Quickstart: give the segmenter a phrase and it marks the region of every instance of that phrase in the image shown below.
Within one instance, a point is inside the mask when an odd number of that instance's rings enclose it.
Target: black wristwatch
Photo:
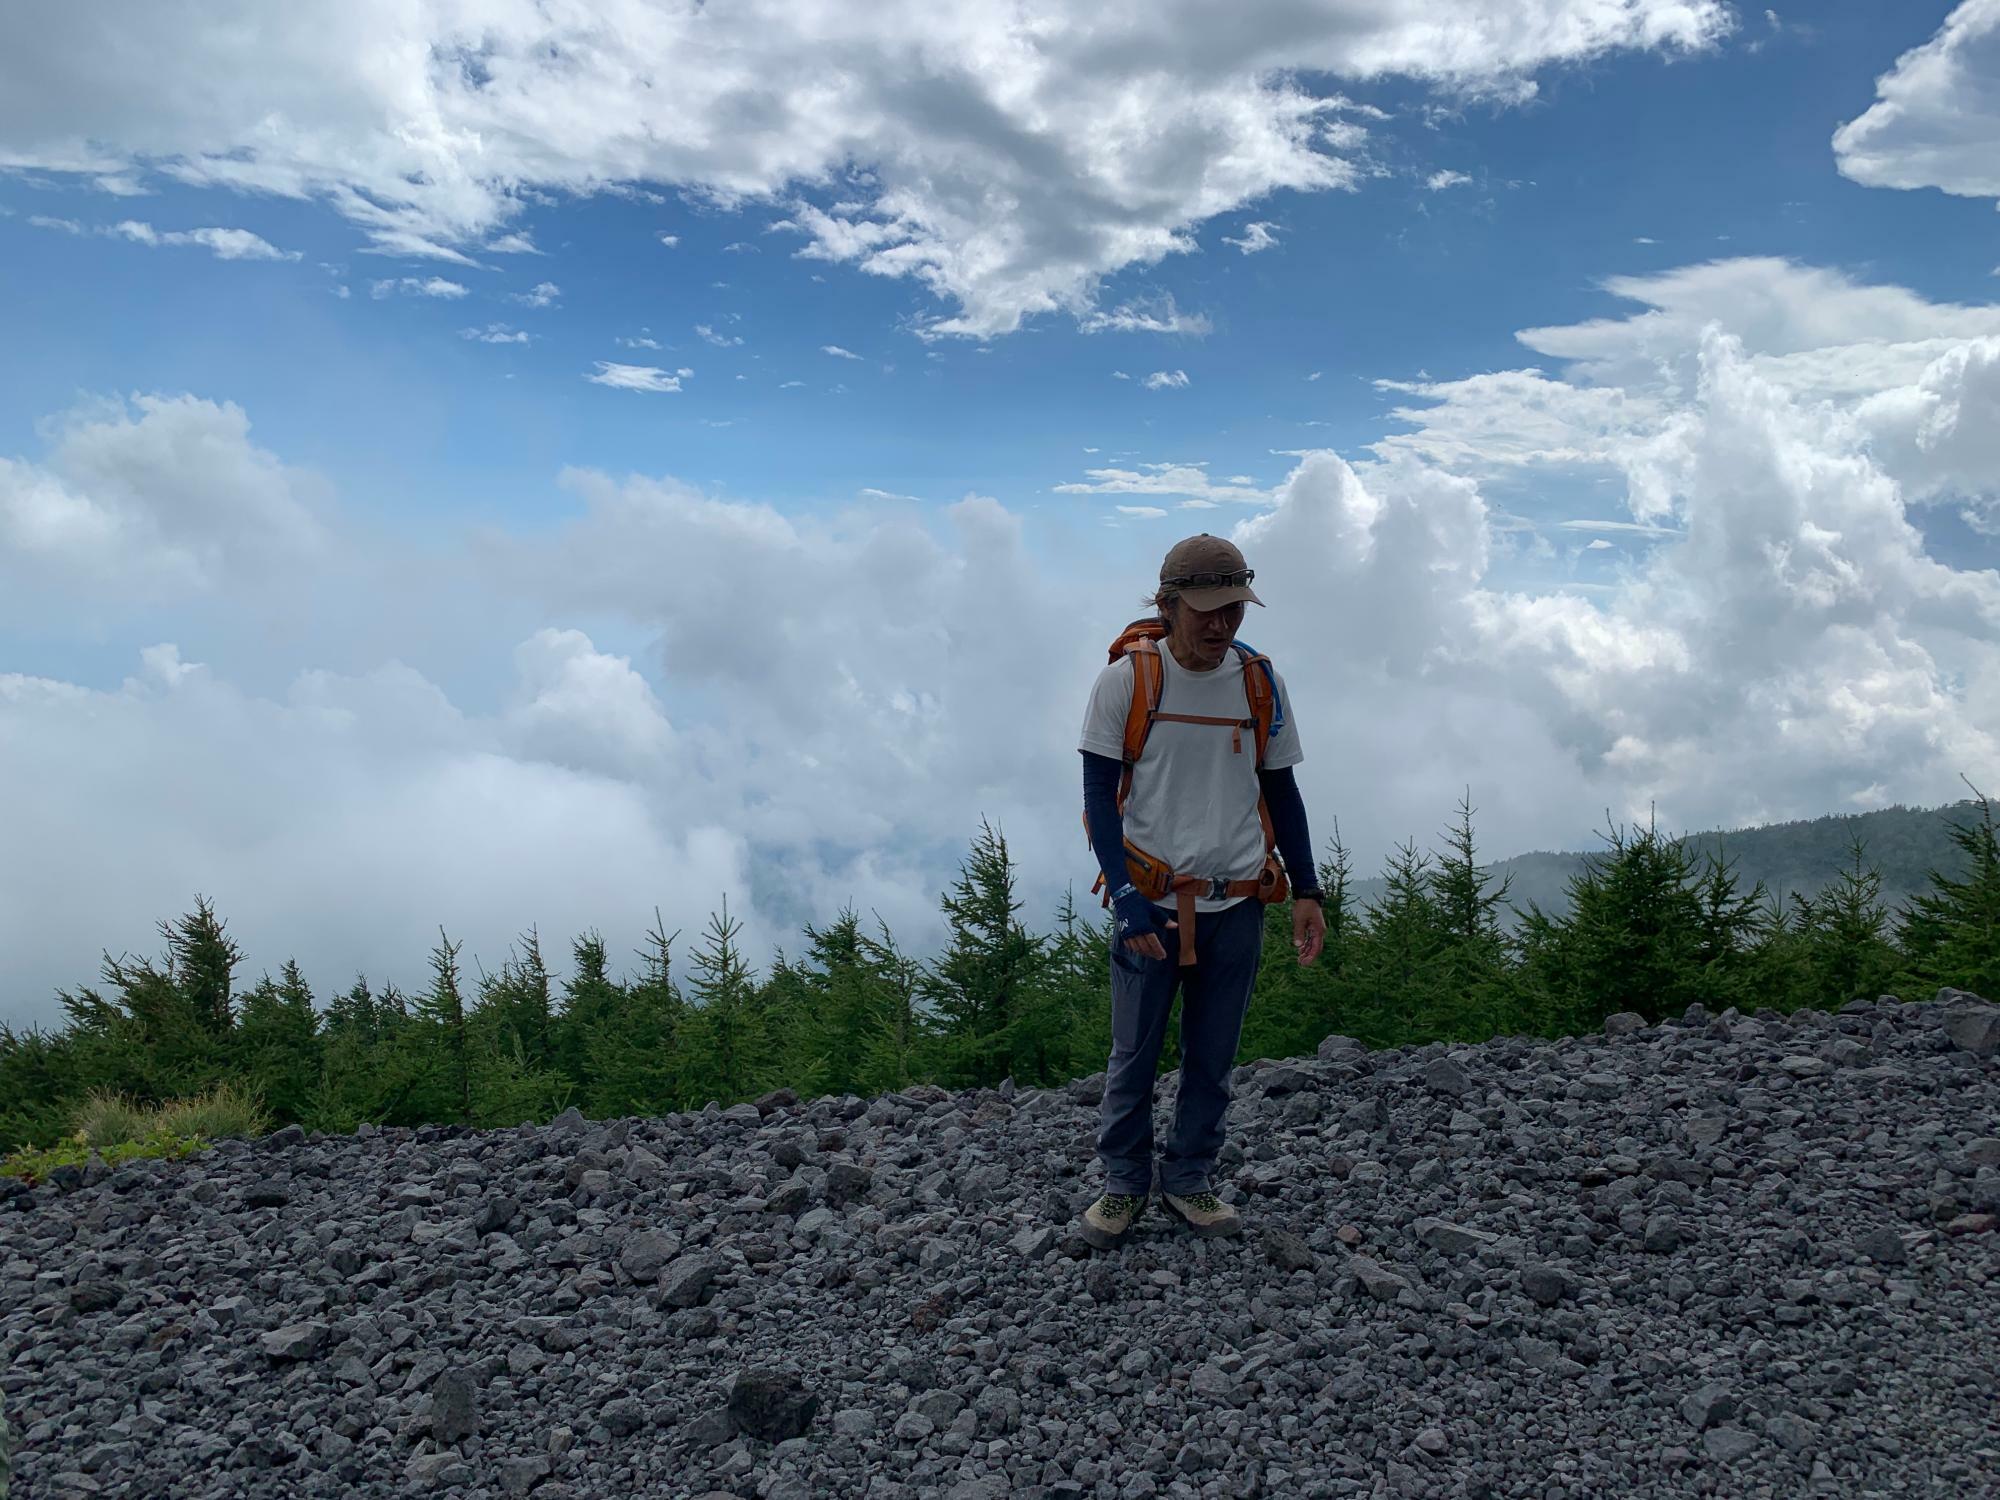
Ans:
[[[1293,901],[1310,900],[1324,905],[1324,899],[1323,892],[1317,888],[1297,890],[1293,892]]]

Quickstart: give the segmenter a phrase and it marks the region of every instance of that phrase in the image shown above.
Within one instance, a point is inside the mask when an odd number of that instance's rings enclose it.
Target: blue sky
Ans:
[[[0,117],[0,587],[0,720],[17,775],[54,775],[48,822],[131,869],[104,891],[82,858],[53,880],[12,862],[0,890],[54,889],[91,917],[5,934],[34,996],[209,888],[329,967],[411,966],[410,935],[453,919],[485,941],[578,913],[528,870],[551,823],[605,876],[598,925],[643,927],[664,869],[685,927],[724,890],[765,942],[851,898],[917,931],[980,812],[1006,809],[1039,907],[1077,873],[1068,755],[1092,663],[1176,537],[1232,529],[1278,593],[1249,627],[1300,687],[1310,806],[1369,862],[1481,784],[1495,851],[1584,841],[1608,805],[1687,826],[1948,797],[1959,773],[1994,769],[1995,478],[1981,414],[2000,384],[1994,152],[2000,9],[1993,1],[1732,9],[1702,1],[1416,7],[1451,43],[1336,0],[1222,46],[1197,7],[1131,34],[1052,5],[1062,39],[1023,62],[1005,16],[967,8],[961,68],[927,74],[897,33],[814,7],[713,9],[710,39],[664,7],[634,6],[590,39],[604,79],[541,71],[534,11],[496,0],[484,33],[443,37],[381,105],[374,73],[260,19],[234,34],[199,8],[161,7],[155,70],[108,53],[91,17],[16,18],[11,104]],[[311,880],[271,895],[271,851],[335,835],[282,777],[227,813],[241,774],[283,755],[387,802],[497,766],[516,778],[455,818],[519,809],[519,879],[493,881],[490,849],[465,900],[449,859],[393,894],[416,918],[377,940],[320,931]],[[636,144],[615,96],[632,71],[701,65],[707,112],[665,104]],[[79,765],[71,737],[121,726],[132,747],[112,786]],[[183,816],[147,811],[146,757],[182,768]],[[914,793],[866,816],[886,760]],[[210,82],[213,99],[152,87],[154,72]],[[188,848],[203,807],[236,829]]]

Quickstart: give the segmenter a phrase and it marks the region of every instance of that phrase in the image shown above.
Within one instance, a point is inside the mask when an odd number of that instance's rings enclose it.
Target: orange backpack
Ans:
[[[1132,621],[1109,646],[1108,661],[1114,663],[1122,656],[1131,658],[1134,686],[1123,735],[1123,767],[1116,803],[1122,817],[1129,795],[1134,769],[1154,724],[1161,721],[1207,724],[1231,729],[1233,750],[1242,753],[1244,731],[1250,732],[1257,767],[1261,770],[1271,736],[1282,721],[1283,706],[1276,691],[1275,672],[1270,659],[1239,640],[1231,644],[1241,661],[1249,716],[1239,719],[1162,712],[1164,673],[1159,651],[1168,626],[1156,615]],[[1181,964],[1194,963],[1194,902],[1197,897],[1222,898],[1254,895],[1266,905],[1284,900],[1289,893],[1287,878],[1276,855],[1274,829],[1261,789],[1257,807],[1265,838],[1266,854],[1263,868],[1255,879],[1228,881],[1201,874],[1175,871],[1165,862],[1124,839],[1128,875],[1136,889],[1154,901],[1176,896]],[[1100,870],[1091,892],[1103,892],[1101,905],[1110,906],[1110,893]]]

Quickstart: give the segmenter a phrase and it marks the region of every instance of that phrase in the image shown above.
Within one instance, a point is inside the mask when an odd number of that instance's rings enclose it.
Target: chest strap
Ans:
[[[1255,730],[1257,722],[1254,718],[1236,718],[1179,714],[1154,710],[1150,716],[1152,722],[1168,721],[1182,723],[1224,726],[1232,728],[1232,751],[1240,754],[1242,750],[1242,731]]]

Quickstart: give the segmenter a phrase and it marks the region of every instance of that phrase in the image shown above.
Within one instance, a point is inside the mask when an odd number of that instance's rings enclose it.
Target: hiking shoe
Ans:
[[[1242,1232],[1242,1222],[1233,1206],[1224,1203],[1212,1192],[1204,1191],[1186,1195],[1161,1192],[1162,1206],[1169,1215],[1182,1221],[1197,1235],[1202,1237],[1236,1235]]]
[[[1106,1193],[1091,1204],[1081,1216],[1080,1231],[1084,1239],[1095,1248],[1110,1249],[1121,1243],[1130,1233],[1136,1220],[1144,1211],[1147,1200],[1146,1195],[1122,1195]]]

